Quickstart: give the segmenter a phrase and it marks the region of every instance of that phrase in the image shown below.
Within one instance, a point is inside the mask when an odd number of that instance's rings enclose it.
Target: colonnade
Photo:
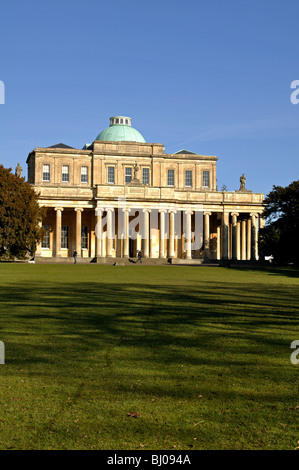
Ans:
[[[223,259],[231,259],[234,261],[240,260],[255,261],[258,259],[258,238],[259,228],[264,228],[264,220],[259,213],[252,212],[251,213],[226,212],[222,214],[222,222],[218,232],[221,233],[222,242],[221,257]]]
[[[246,213],[226,211],[219,212],[203,211],[202,226],[197,226],[191,209],[182,210],[172,209],[154,209],[144,208],[139,210],[139,216],[142,223],[142,233],[138,245],[142,252],[143,258],[172,258],[179,257],[178,252],[182,258],[187,259],[194,257],[194,237],[201,236],[199,255],[206,261],[224,259],[255,261],[258,257],[258,229],[263,226],[264,222],[259,213],[254,212]],[[94,253],[96,258],[108,257],[115,257],[117,240],[122,240],[121,257],[128,258],[130,254],[130,215],[135,214],[135,210],[126,207],[121,209],[108,206],[103,206],[95,208],[95,232]],[[55,222],[54,233],[55,249],[52,256],[60,256],[61,250],[61,232],[63,207],[55,207]],[[73,208],[75,216],[75,239],[74,246],[80,258],[82,250],[81,243],[82,212],[86,209],[79,207]],[[184,221],[183,226],[178,232],[177,221],[183,211]],[[155,237],[152,236],[152,218],[156,218],[156,228]],[[115,234],[115,214],[117,210],[117,225],[118,239]],[[37,250],[37,254],[41,253],[40,245]],[[178,240],[180,240],[180,248],[178,251]],[[103,225],[104,213],[105,215],[105,225]]]

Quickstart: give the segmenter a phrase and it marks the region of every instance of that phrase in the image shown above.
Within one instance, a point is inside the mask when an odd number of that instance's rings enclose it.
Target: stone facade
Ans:
[[[45,238],[37,249],[36,258],[71,258],[75,249],[79,257],[105,262],[106,258],[122,258],[135,257],[138,249],[144,258],[196,259],[209,261],[223,259],[244,260],[258,260],[257,243],[259,226],[263,223],[262,215],[264,194],[250,192],[243,188],[234,192],[216,191],[216,157],[199,155],[185,151],[167,155],[162,144],[121,141],[116,142],[95,140],[91,145],[81,150],[71,148],[61,144],[47,148],[36,148],[28,155],[28,180],[39,194],[40,205],[47,207],[47,214],[43,224],[47,230]]]

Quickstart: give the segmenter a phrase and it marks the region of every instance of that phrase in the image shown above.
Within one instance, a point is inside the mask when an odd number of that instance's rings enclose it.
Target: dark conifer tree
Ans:
[[[25,178],[15,176],[10,169],[6,169],[3,165],[0,165],[0,259],[11,259],[15,257],[23,259],[27,256],[32,256],[36,249],[36,245],[43,235],[43,229],[37,224],[41,221],[44,214],[44,209],[40,208],[38,201],[38,196],[29,183],[25,182]]]
[[[299,181],[294,181],[288,187],[273,186],[273,190],[269,193],[265,199],[266,208],[264,214],[268,222],[265,228],[260,231],[260,251],[262,255],[273,255],[275,260],[279,263],[292,263],[299,264]]]

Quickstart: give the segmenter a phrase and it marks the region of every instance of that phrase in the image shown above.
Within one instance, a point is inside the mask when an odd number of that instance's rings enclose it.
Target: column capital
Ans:
[[[162,208],[157,211],[160,213],[165,213],[163,214],[167,213],[167,209]]]
[[[104,212],[104,208],[102,207],[97,207],[95,208],[96,216],[98,212],[102,212],[100,213]]]
[[[54,210],[57,211],[62,211],[65,209],[62,207],[55,207]]]
[[[143,211],[141,212],[145,213],[146,212],[150,213],[151,211],[151,209],[148,209],[146,208],[141,210]]]
[[[77,212],[83,212],[84,209],[82,208],[75,208],[73,209]]]
[[[188,215],[192,215],[193,213],[191,209],[186,209],[188,210],[184,210],[184,213]]]
[[[131,209],[129,208],[123,208],[122,211],[123,212],[125,213],[126,212],[130,213],[131,211]]]
[[[108,212],[114,212],[114,207],[106,207],[105,210],[106,212],[110,211]]]
[[[260,215],[258,213],[252,212],[254,213],[250,213],[250,217],[257,217]]]
[[[237,212],[231,212],[231,216],[235,216],[238,217],[239,215],[239,213]]]
[[[206,211],[202,213],[204,214],[202,215],[207,216],[211,216],[212,214],[212,212]]]

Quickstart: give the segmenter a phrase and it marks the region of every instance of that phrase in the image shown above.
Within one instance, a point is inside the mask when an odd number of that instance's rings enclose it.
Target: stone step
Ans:
[[[38,264],[73,264],[74,262],[74,258],[72,257],[40,257],[36,256],[35,259],[35,263]],[[89,258],[77,258],[77,264],[89,264],[93,262],[95,262],[95,258]]]
[[[138,262],[136,257],[132,258],[92,258],[77,258],[77,264],[90,264],[92,263],[108,265],[171,265],[169,264],[178,265],[199,265],[203,263],[203,259],[185,259],[167,258],[163,259],[159,258],[142,258],[142,263]],[[73,257],[39,257],[35,256],[35,263],[40,264],[73,264],[74,262]]]

